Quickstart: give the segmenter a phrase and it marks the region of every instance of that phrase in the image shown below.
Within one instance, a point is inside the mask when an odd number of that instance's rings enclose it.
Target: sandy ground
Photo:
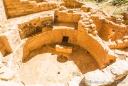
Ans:
[[[59,53],[61,52],[56,52],[54,48],[55,46],[55,44],[51,44],[53,45],[48,45],[44,46],[41,48],[30,53],[28,57],[28,61],[24,63],[20,66],[20,72],[19,72],[21,80],[24,84],[34,84],[36,83],[45,85],[47,83],[64,83],[64,84],[68,83],[71,79],[72,78],[76,76],[81,76],[83,72],[84,73],[91,71],[92,71],[98,68],[98,66],[96,62],[93,58],[87,51],[80,47],[75,45],[68,45],[73,47],[73,52],[72,54],[68,54],[64,53],[62,54],[68,58],[68,61],[63,63],[57,61],[57,55],[61,54]]]

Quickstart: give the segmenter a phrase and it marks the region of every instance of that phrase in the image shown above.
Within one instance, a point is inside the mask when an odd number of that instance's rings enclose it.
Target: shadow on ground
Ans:
[[[95,70],[99,68],[97,62],[95,60],[88,51],[84,49],[79,46],[70,44],[60,44],[63,45],[73,47],[73,52],[70,54],[60,52],[56,52],[55,49],[55,44],[51,44],[49,45],[45,45],[40,48],[40,49],[32,51],[33,52],[30,52],[25,62],[24,60],[23,63],[25,63],[30,60],[35,56],[39,54],[47,53],[51,53],[51,55],[55,55],[55,54],[59,56],[61,54],[67,58],[69,59],[66,61],[73,61],[77,66],[81,72],[82,73],[84,74],[90,71],[91,71]]]

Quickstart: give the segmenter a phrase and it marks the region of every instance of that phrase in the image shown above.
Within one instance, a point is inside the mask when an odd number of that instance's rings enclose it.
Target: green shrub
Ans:
[[[113,5],[119,5],[124,4],[128,2],[128,0],[114,0],[113,3]]]

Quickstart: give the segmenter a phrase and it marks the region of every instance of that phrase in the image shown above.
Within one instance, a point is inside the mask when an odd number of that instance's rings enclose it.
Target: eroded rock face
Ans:
[[[0,11],[1,15],[0,20],[0,33],[0,57],[4,58],[5,61],[0,60],[2,62],[4,62],[0,64],[0,75],[1,80],[9,81],[10,80],[11,82],[0,81],[0,85],[3,86],[3,84],[6,86],[12,85],[15,86],[20,86],[21,83],[27,86],[23,82],[19,80],[18,74],[19,66],[23,64],[22,61],[28,59],[28,55],[32,56],[33,54],[32,52],[48,44],[59,43],[63,43],[63,38],[67,36],[66,43],[70,43],[76,45],[78,45],[83,48],[86,49],[89,54],[93,56],[99,66],[100,70],[98,69],[94,71],[87,73],[83,75],[75,74],[79,77],[72,77],[71,81],[68,82],[67,85],[72,86],[79,86],[81,81],[86,85],[106,85],[110,84],[124,76],[128,73],[128,63],[127,59],[128,55],[128,48],[127,50],[128,42],[128,31],[127,20],[128,22],[127,14],[123,14],[124,18],[114,20],[98,8],[96,9],[92,6],[76,1],[64,0],[64,3],[59,4],[51,2],[47,0],[17,0],[14,2],[11,0],[4,0],[4,4],[2,0],[1,0],[0,7]],[[63,64],[69,61],[69,59],[64,53],[68,52],[68,54],[72,54],[75,48],[70,49],[66,48],[67,51],[63,50],[61,51],[65,51],[58,55],[56,59],[59,62]],[[60,83],[53,83],[45,84],[45,86],[66,86],[66,84]],[[38,13],[13,19],[7,20],[6,17],[10,18],[30,14],[33,13]],[[20,84],[15,83],[11,81],[16,81],[17,77]],[[57,75],[61,75],[61,71],[57,71]],[[79,65],[82,61],[74,62]],[[5,3],[6,14],[5,16],[4,5]],[[33,86],[41,86],[38,83]],[[55,52],[54,49],[51,49],[52,52]],[[72,9],[66,9],[68,8],[74,8]],[[45,11],[50,9],[51,11]],[[58,9],[51,10],[55,8]],[[47,64],[46,62],[43,63]],[[40,12],[44,11],[46,12]]]

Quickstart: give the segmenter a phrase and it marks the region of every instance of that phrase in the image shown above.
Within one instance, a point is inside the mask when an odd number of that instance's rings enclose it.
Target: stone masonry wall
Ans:
[[[83,4],[75,0],[64,0],[65,3],[64,4],[65,7],[74,8],[81,8],[82,5]]]
[[[124,26],[122,25],[116,24],[109,20],[102,18],[104,19],[97,17],[99,16],[91,16],[91,18],[96,26],[96,31],[97,29],[98,34],[101,38],[102,39],[106,41],[109,41],[107,40],[112,39],[112,41],[114,41],[118,39],[122,39],[124,36],[128,35],[127,32],[128,34],[128,26]]]
[[[103,19],[98,19],[100,18],[96,15],[91,15],[91,19],[92,19],[94,24],[96,25],[96,29],[98,33],[98,34],[102,39],[101,34],[101,32],[100,32],[102,28],[103,24],[104,19],[103,21]]]
[[[23,38],[36,34],[40,32],[42,32],[43,27],[52,27],[53,23],[53,17],[51,16],[47,17],[40,18],[42,17],[40,17],[36,19],[31,20],[27,22],[25,22],[21,24],[18,25],[19,29],[20,37]]]
[[[54,17],[55,20],[53,21],[58,22],[66,22],[70,23],[68,22],[73,23],[78,23],[78,22],[80,19],[81,14],[79,13],[73,13],[73,10],[72,12],[71,10],[72,13],[71,14],[68,10],[68,13],[67,10],[61,10],[63,11],[57,10],[55,10],[55,15],[54,13],[55,19]]]
[[[128,36],[124,36],[123,39],[119,39],[115,41],[111,42],[110,41],[109,47],[112,49],[122,49],[127,48],[128,44]]]
[[[111,39],[113,40],[111,41],[114,41],[118,39],[122,39],[123,37],[128,35],[128,26],[126,26],[115,24],[112,22],[108,21],[107,25],[111,27],[113,29],[111,30],[115,32],[114,33]]]
[[[55,8],[56,8],[56,4],[55,3],[45,2],[36,3],[36,1],[22,1],[22,2],[19,0],[14,0],[16,1],[10,0],[4,0],[5,5],[8,18],[16,17],[25,15],[38,12],[49,10],[51,10]]]
[[[6,16],[4,5],[3,0],[0,0],[0,26],[3,25],[3,24],[6,20],[7,19]]]

